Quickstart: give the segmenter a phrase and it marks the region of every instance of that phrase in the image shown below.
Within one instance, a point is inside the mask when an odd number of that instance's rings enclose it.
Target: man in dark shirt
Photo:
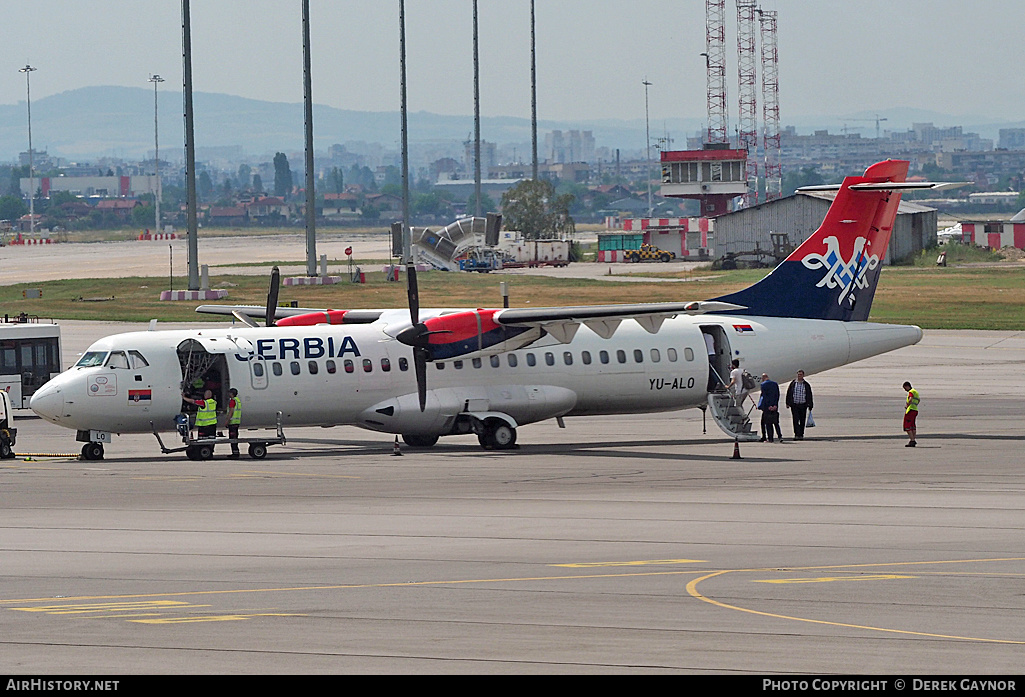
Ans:
[[[778,436],[779,442],[783,442],[779,421],[778,407],[780,394],[778,383],[770,379],[767,373],[761,374],[760,395],[757,407],[762,412],[761,419],[761,429],[762,435],[761,442],[773,442],[773,430]]]
[[[803,440],[807,415],[813,408],[813,397],[811,385],[804,380],[804,370],[799,370],[796,375],[796,380],[789,385],[786,397],[786,405],[792,412],[795,440]]]

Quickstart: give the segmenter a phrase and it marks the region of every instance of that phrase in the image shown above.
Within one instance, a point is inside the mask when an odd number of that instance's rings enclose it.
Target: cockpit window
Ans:
[[[127,355],[122,351],[112,351],[106,363],[107,367],[114,368],[120,368],[127,369],[129,366]]]
[[[149,366],[148,362],[140,352],[135,350],[128,351],[132,370],[136,370]]]
[[[87,351],[76,364],[76,367],[92,367],[102,365],[107,356],[107,351]]]

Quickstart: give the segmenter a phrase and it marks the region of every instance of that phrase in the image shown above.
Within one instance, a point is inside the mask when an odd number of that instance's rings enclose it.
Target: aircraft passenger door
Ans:
[[[731,369],[732,350],[726,333],[723,327],[719,325],[701,325],[701,329],[705,343],[709,369],[708,391],[713,392],[724,387],[729,384],[729,376]]]
[[[253,389],[260,390],[267,388],[268,384],[268,366],[266,361],[256,350],[251,341],[241,337],[235,337],[234,342],[239,350],[236,357],[244,360],[247,359],[250,381]]]

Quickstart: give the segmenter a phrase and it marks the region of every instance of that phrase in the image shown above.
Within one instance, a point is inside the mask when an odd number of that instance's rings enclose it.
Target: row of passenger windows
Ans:
[[[610,364],[614,361],[619,364],[633,363],[640,364],[645,362],[658,363],[664,360],[661,349],[651,348],[646,355],[643,349],[634,349],[630,352],[620,349],[613,353],[603,350],[598,352],[597,359],[600,364]],[[355,373],[358,365],[354,359],[345,359],[340,362],[344,373]],[[364,373],[374,372],[374,360],[363,357],[358,364]],[[517,353],[505,353],[507,367],[515,368],[519,366],[520,358]],[[527,366],[533,367],[539,364],[538,354],[528,352],[522,357]],[[546,366],[555,366],[558,361],[555,352],[546,352],[541,356]],[[573,351],[564,351],[561,356],[563,365],[572,366],[576,360]],[[314,375],[320,373],[321,363],[310,359],[307,363],[307,373]],[[338,373],[338,364],[333,358],[324,362],[324,370],[330,374]],[[283,376],[285,368],[281,362],[271,362],[270,367],[273,376]],[[594,361],[591,351],[582,351],[579,355],[580,363],[590,366]],[[300,375],[302,371],[301,361],[290,361],[287,366],[292,375]],[[667,348],[664,355],[668,362],[677,362],[680,356],[675,348]],[[381,358],[378,365],[381,372],[391,372],[393,362],[388,358]],[[264,363],[257,361],[251,366],[255,377],[263,377],[265,373]],[[397,359],[398,370],[404,372],[409,371],[409,361],[405,356]],[[488,358],[491,367],[498,368],[502,366],[502,356],[494,355]],[[685,361],[693,361],[695,354],[691,348],[683,348],[683,354]],[[483,368],[483,359],[478,357],[468,361],[473,368]],[[455,360],[450,362],[453,368],[458,370],[464,368],[466,360]],[[438,370],[445,369],[447,362],[434,362]]]
[[[338,373],[338,364],[333,358],[324,362],[324,370],[330,374]],[[355,373],[357,364],[351,359],[343,359],[342,368],[345,373]],[[320,364],[316,361],[310,359],[307,363],[307,373],[315,375],[320,372]],[[370,373],[374,371],[374,364],[371,358],[362,358],[361,365],[363,372]],[[254,376],[263,377],[266,371],[262,362],[253,362],[252,369]],[[301,363],[297,361],[292,361],[288,364],[291,375],[300,375],[302,371]],[[282,376],[284,372],[283,364],[279,362],[270,363],[272,375]],[[388,358],[381,358],[379,364],[380,370],[384,372],[390,372],[392,368],[392,361]],[[405,357],[400,357],[397,362],[399,370],[404,372],[409,370],[409,360]]]

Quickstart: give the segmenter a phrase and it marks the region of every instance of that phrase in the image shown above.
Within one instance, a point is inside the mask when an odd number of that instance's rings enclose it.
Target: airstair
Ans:
[[[754,404],[749,410],[744,409],[744,401],[738,403],[737,399],[730,391],[709,392],[708,399],[709,411],[715,422],[725,434],[733,438],[745,441],[760,440],[760,433],[755,430],[754,424],[750,417]]]
[[[415,257],[420,261],[426,262],[441,270],[461,270],[457,259],[469,248],[483,246],[486,228],[486,217],[472,217],[458,220],[437,231],[427,228],[413,230],[413,245]]]

